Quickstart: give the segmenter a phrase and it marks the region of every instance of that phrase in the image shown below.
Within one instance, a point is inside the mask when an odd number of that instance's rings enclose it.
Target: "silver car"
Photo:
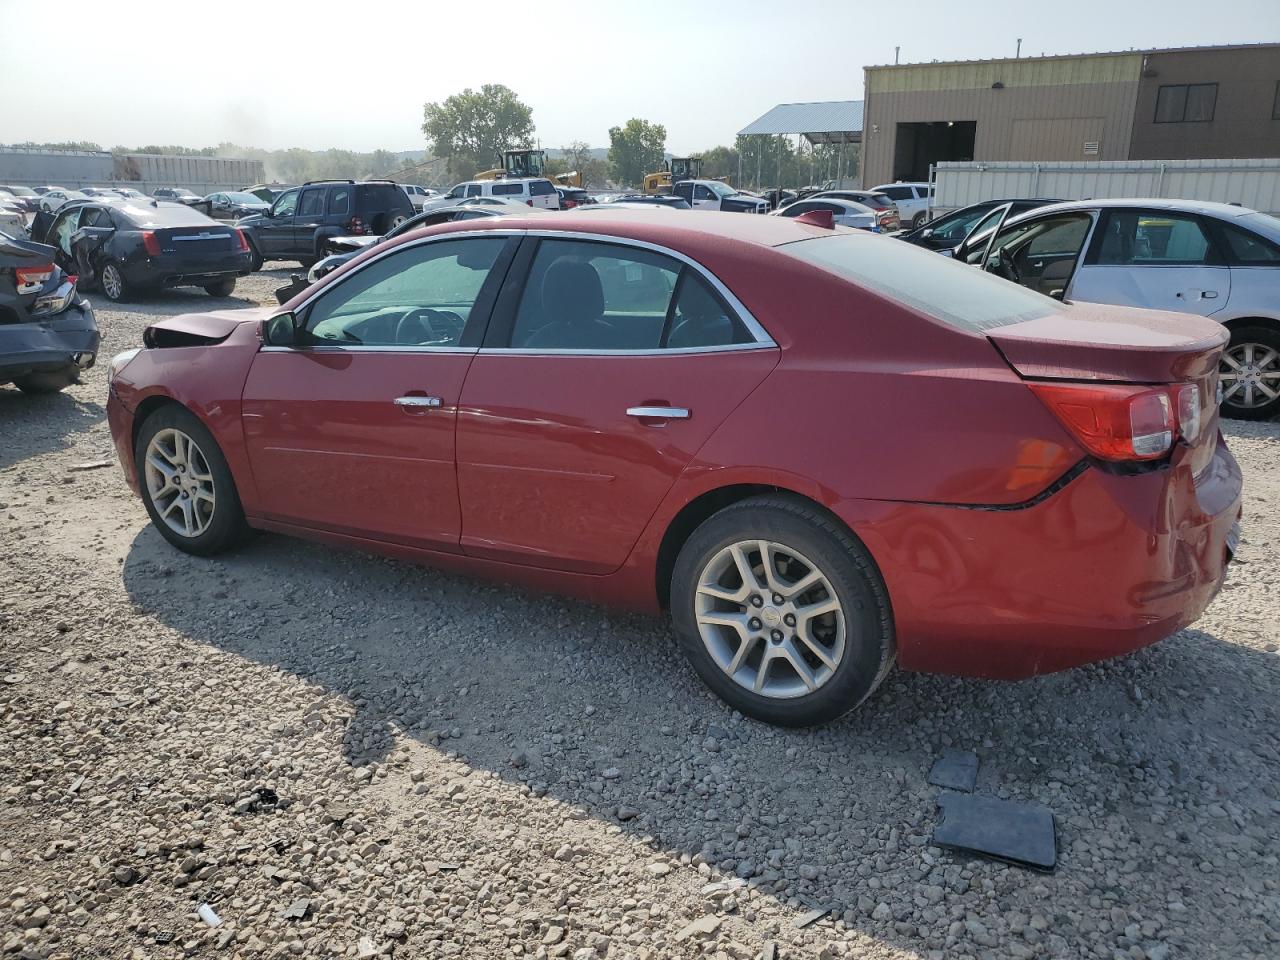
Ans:
[[[1220,367],[1223,413],[1243,419],[1264,419],[1280,413],[1280,219],[1237,205],[1167,199],[1105,199],[1051,204],[993,224],[980,224],[956,251],[955,257],[1055,298],[1186,312],[1213,318],[1227,326],[1232,336]]]

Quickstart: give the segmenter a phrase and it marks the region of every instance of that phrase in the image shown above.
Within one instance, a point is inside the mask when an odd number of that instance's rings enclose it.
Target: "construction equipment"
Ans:
[[[544,172],[546,162],[545,151],[540,149],[514,149],[504,151],[499,159],[501,166],[477,173],[472,179],[482,181],[509,178],[543,177],[560,186],[583,187],[582,174],[577,171],[556,175],[551,175]]]
[[[643,193],[647,195],[667,194],[671,192],[673,184],[684,180],[703,179],[702,174],[703,159],[697,155],[689,157],[674,157],[664,162],[662,171],[645,175],[643,185]],[[729,183],[728,177],[718,177],[714,178],[707,178]]]

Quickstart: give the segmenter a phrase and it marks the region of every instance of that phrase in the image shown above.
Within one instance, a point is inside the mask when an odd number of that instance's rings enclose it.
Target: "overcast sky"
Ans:
[[[576,139],[607,147],[607,129],[636,115],[666,125],[669,150],[680,153],[731,142],[736,131],[777,103],[862,98],[863,64],[891,63],[898,44],[903,62],[1012,56],[1019,36],[1028,55],[1280,40],[1280,0],[1075,0],[1056,4],[1023,0],[918,0],[908,3],[794,0],[596,1],[588,4],[480,2],[436,5],[429,2],[307,3],[224,0],[199,4],[0,1],[0,142],[88,140],[110,145],[241,143],[271,148],[421,149],[422,103],[489,82],[506,83],[531,107],[542,146],[556,148]]]

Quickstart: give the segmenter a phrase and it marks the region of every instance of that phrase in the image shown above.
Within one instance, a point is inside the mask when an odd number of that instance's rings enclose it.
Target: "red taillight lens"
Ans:
[[[237,228],[232,228],[232,237],[236,252],[248,252],[249,249],[247,241],[242,231]]]
[[[526,199],[526,204],[532,207],[533,205],[533,201],[532,199],[528,199],[527,201]]]
[[[158,236],[152,231],[146,231],[142,233],[145,251],[150,256],[159,256],[161,253],[161,248]]]
[[[28,267],[17,267],[14,271],[17,288],[42,286],[52,275],[55,268],[54,264],[50,263]]]
[[[1160,459],[1172,448],[1176,427],[1175,413],[1170,394],[1181,388],[1147,388],[1107,385],[1032,383],[1030,388],[1090,454],[1108,461],[1140,461]]]
[[[352,234],[361,235],[365,233],[365,227],[361,218],[357,216],[351,219],[347,225],[348,232]]]
[[[1176,389],[1177,400],[1176,409],[1179,433],[1190,443],[1194,443],[1199,437],[1202,426],[1202,408],[1200,387],[1196,384],[1186,384]]]
[[[576,201],[570,199],[566,199],[563,201],[564,209],[572,209],[579,205]]]

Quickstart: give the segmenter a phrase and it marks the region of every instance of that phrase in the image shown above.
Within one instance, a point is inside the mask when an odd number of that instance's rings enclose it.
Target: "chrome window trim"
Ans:
[[[591,241],[638,248],[664,255],[691,267],[713,287],[735,313],[753,339],[751,343],[718,345],[706,347],[640,350],[625,349],[609,350],[575,350],[512,348],[487,348],[479,351],[488,354],[573,355],[670,355],[680,353],[718,352],[777,347],[777,343],[741,301],[707,268],[686,254],[652,242],[608,234],[579,231],[501,228],[461,230],[423,238],[392,247],[375,255],[361,265],[361,270],[387,256],[412,248],[450,240],[492,237],[529,237]],[[336,288],[360,271],[351,271],[304,299],[293,313],[308,309],[320,296]],[[414,351],[467,350],[471,348],[395,348]],[[379,348],[354,346],[337,349],[370,350]],[[279,347],[269,349],[294,350],[299,348]],[[303,349],[334,349],[309,347]]]
[[[476,354],[480,348],[472,347],[415,345],[378,345],[336,344],[325,344],[298,346],[294,347],[288,346],[264,345],[260,348],[260,352],[275,352],[296,353],[300,352],[365,353],[405,353]]]
[[[512,348],[480,348],[479,354],[489,356],[650,356],[661,357],[679,355],[746,351],[776,348],[774,343],[753,342],[749,343],[680,348],[606,349]]]

